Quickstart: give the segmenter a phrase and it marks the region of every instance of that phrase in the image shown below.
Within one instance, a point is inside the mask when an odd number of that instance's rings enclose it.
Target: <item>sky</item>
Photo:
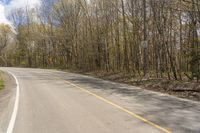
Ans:
[[[28,6],[29,8],[33,8],[41,5],[41,0],[0,0],[0,23],[8,24],[11,25],[12,23],[6,18],[6,14],[7,14],[11,11],[21,8],[24,8]]]

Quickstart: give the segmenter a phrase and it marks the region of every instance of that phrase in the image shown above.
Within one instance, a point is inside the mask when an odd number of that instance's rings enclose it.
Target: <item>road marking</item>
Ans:
[[[17,115],[19,104],[19,82],[15,75],[12,73],[8,71],[7,72],[14,77],[17,87],[16,85],[16,94],[14,107],[12,115],[7,129],[6,133],[12,133],[14,128],[15,123]]]
[[[122,107],[119,105],[118,105],[115,103],[100,96],[88,90],[81,87],[70,82],[65,80],[66,83],[70,84],[70,85],[75,87],[82,91],[91,95],[97,98],[102,101],[104,101],[104,102],[109,104],[117,108],[122,111],[127,113],[133,117],[138,119],[144,122],[145,123],[146,123],[160,130],[165,133],[172,133],[172,132],[152,122],[144,118],[143,117],[136,114],[123,107]]]

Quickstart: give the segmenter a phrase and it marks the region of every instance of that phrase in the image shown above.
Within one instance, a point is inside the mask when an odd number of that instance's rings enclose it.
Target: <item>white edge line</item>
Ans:
[[[17,87],[16,85],[16,95],[15,100],[14,107],[10,121],[7,129],[6,133],[12,133],[14,128],[17,115],[19,103],[19,84],[18,80],[14,74],[8,71],[7,72],[14,77]]]

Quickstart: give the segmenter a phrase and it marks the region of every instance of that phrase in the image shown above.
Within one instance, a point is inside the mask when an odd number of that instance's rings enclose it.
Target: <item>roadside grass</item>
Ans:
[[[0,80],[0,89],[1,91],[4,87],[4,83],[3,80]]]
[[[1,91],[4,87],[4,82],[2,76],[2,72],[0,72],[0,89]]]

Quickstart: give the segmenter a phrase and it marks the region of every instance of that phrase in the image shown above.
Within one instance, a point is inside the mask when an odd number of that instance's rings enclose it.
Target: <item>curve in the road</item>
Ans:
[[[136,114],[132,112],[127,109],[126,109],[123,107],[122,107],[119,105],[113,102],[98,95],[86,89],[74,84],[70,82],[65,80],[66,83],[71,85],[72,86],[73,86],[78,89],[90,95],[91,95],[104,102],[111,105],[116,108],[126,113],[127,113],[133,117],[138,119],[158,129],[165,133],[172,133],[172,132],[152,122],[148,120],[143,117]]]
[[[6,133],[12,133],[14,128],[15,123],[17,115],[19,104],[19,94],[20,96],[19,91],[19,84],[18,80],[14,74],[8,71],[7,72],[11,75],[12,75],[15,80],[16,84],[16,94],[14,107],[10,121],[7,129]]]
[[[156,128],[165,133],[173,133],[167,129],[164,128],[148,120],[141,116],[136,114],[133,112],[132,112],[125,108],[113,102],[98,95],[86,89],[79,86],[68,81],[64,80],[66,83],[72,86],[73,86],[78,89],[81,90],[81,91],[93,96],[102,101],[122,111],[137,119],[138,119]],[[8,71],[7,72],[11,75],[12,75],[15,80],[17,86],[16,87],[16,94],[14,107],[10,121],[7,129],[6,133],[13,133],[13,130],[14,128],[17,115],[19,103],[19,94],[20,96],[19,92],[20,90],[19,86],[19,82],[17,78],[12,72]],[[64,79],[60,78],[58,78],[62,80]]]

